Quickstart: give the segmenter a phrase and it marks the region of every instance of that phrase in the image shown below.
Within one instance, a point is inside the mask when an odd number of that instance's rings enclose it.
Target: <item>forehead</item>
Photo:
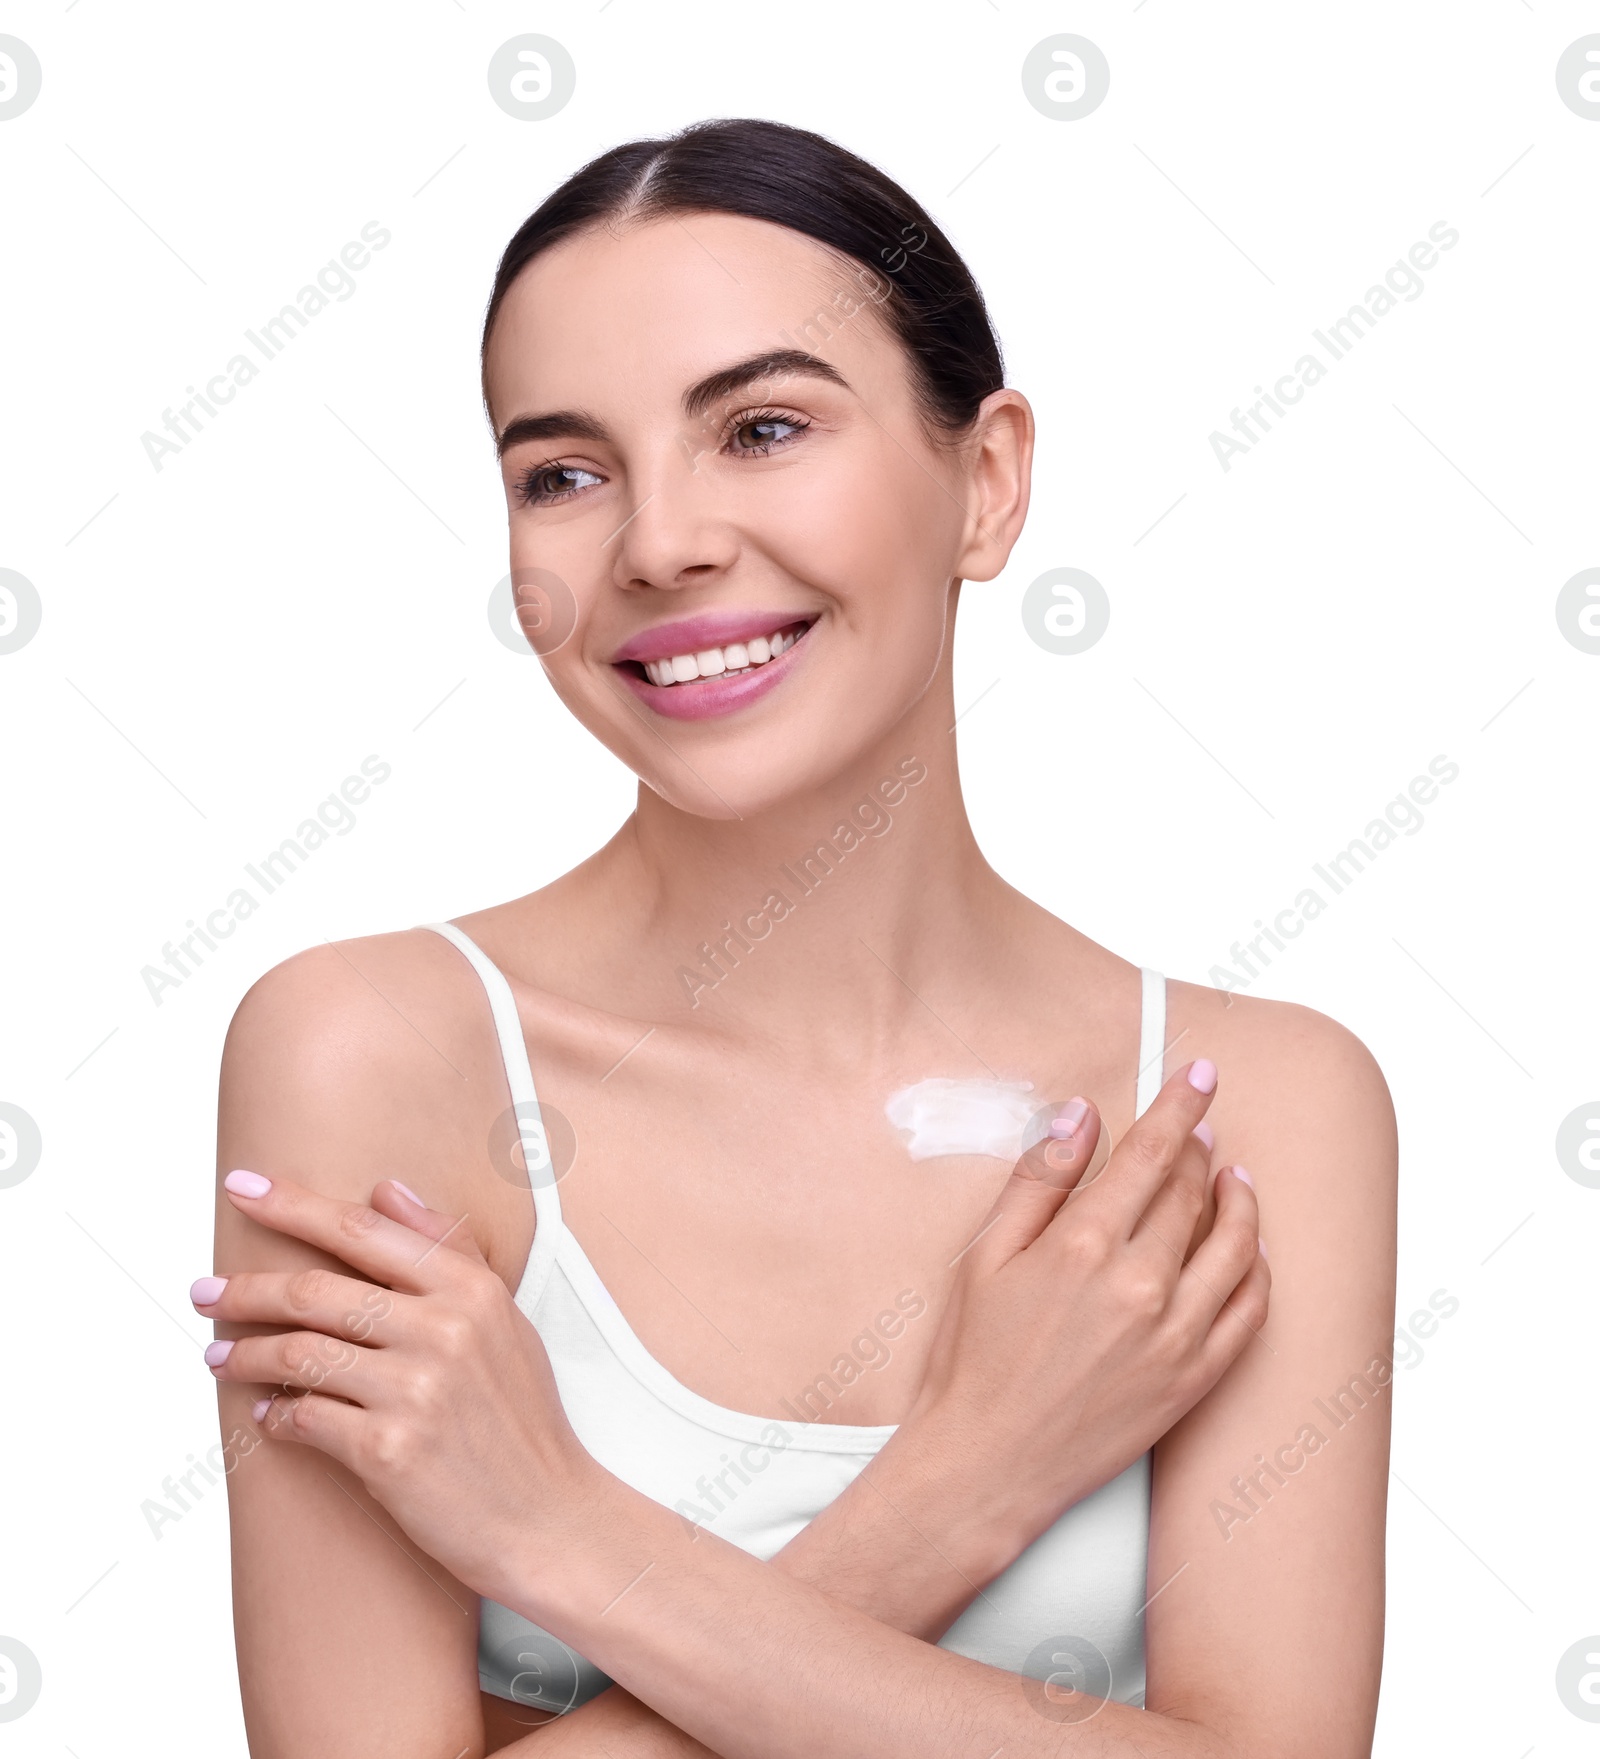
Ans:
[[[886,292],[887,278],[788,227],[721,213],[689,213],[624,224],[594,226],[545,252],[521,272],[502,303],[491,338],[487,373],[498,422],[534,407],[593,407],[597,402],[671,395],[719,366],[776,348],[799,348],[828,359],[862,392],[900,371],[899,351],[882,322],[872,295]]]

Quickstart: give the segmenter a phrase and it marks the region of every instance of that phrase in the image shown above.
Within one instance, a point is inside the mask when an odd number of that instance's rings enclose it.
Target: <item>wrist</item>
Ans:
[[[919,1416],[907,1420],[855,1481],[772,1560],[774,1566],[885,1624],[926,1641],[936,1641],[979,1592],[1014,1559],[1027,1541],[1013,1543],[1007,1527],[984,1505],[984,1487],[967,1462],[978,1458],[977,1450],[959,1447],[953,1426]]]
[[[543,1477],[529,1487],[527,1500],[516,1512],[485,1570],[486,1581],[474,1584],[479,1592],[560,1636],[573,1608],[587,1607],[603,1584],[612,1581],[619,1553],[626,1554],[641,1514],[657,1507],[581,1450],[558,1474]]]
[[[1006,1472],[996,1458],[994,1438],[959,1414],[936,1404],[914,1411],[885,1446],[871,1470],[883,1473],[879,1485],[977,1591],[1003,1572],[1033,1538],[1008,1492]]]

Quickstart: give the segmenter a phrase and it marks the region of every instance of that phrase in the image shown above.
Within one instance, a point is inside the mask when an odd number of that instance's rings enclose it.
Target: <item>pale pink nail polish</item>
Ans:
[[[208,1366],[215,1368],[223,1365],[234,1348],[234,1340],[216,1340],[205,1346],[204,1359]]]
[[[1250,1174],[1242,1167],[1237,1165],[1231,1168],[1233,1175],[1250,1188],[1254,1190],[1254,1181]]]
[[[269,1410],[272,1402],[269,1397],[256,1402],[251,1409],[251,1415],[253,1420],[258,1423],[262,1421]]]
[[[1209,1094],[1215,1089],[1217,1082],[1217,1067],[1210,1059],[1202,1058],[1197,1060],[1190,1066],[1187,1078],[1192,1087],[1204,1094]]]
[[[1086,1100],[1075,1098],[1064,1104],[1050,1126],[1050,1135],[1057,1140],[1070,1139],[1078,1133],[1089,1109]]]
[[[397,1179],[391,1179],[391,1183],[404,1196],[419,1207],[427,1207],[426,1203],[413,1190]]]
[[[1193,1134],[1209,1152],[1214,1148],[1214,1134],[1206,1122],[1202,1121],[1194,1127]]]
[[[221,1297],[227,1285],[228,1278],[212,1276],[207,1276],[196,1280],[191,1286],[190,1297],[192,1304],[202,1307],[215,1304]]]
[[[260,1198],[271,1190],[271,1180],[252,1171],[235,1170],[228,1173],[223,1183],[228,1192],[247,1198]]]
[[[1267,1260],[1268,1256],[1264,1241],[1258,1238],[1258,1251],[1263,1260]]]

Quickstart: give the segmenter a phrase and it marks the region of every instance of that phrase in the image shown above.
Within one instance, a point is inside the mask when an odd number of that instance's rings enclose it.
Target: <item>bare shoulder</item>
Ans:
[[[483,1004],[467,987],[476,984],[458,954],[436,935],[413,932],[325,944],[294,955],[262,976],[244,996],[230,1026],[223,1054],[222,1084],[225,1101],[290,1110],[320,1130],[332,1129],[340,1136],[380,1129],[394,1106],[457,1104],[466,1080],[455,1051],[467,1048]]]
[[[337,1197],[364,1203],[379,1179],[398,1178],[438,1208],[469,1210],[484,1223],[480,1241],[492,1260],[518,1243],[501,1238],[499,1206],[515,1217],[527,1206],[527,1193],[492,1175],[492,1142],[496,1121],[510,1104],[488,1008],[479,980],[456,949],[435,933],[409,931],[328,944],[299,953],[266,973],[243,998],[230,1025],[222,1059],[219,1117],[219,1174],[235,1166],[292,1177]]]
[[[222,1063],[218,1142],[219,1174],[236,1167],[291,1178],[337,1198],[364,1204],[381,1178],[398,1178],[440,1208],[469,1212],[476,1231],[484,1206],[468,1191],[483,1183],[480,1114],[493,1112],[490,1076],[500,1073],[480,987],[460,955],[438,935],[415,931],[318,946],[268,971],[242,999],[227,1036]],[[255,1753],[415,1751],[416,1730],[436,1731],[441,1753],[479,1739],[472,1599],[436,1561],[418,1555],[352,1474],[316,1449],[273,1445],[244,1449],[228,1480],[235,1620],[245,1712]],[[218,1274],[347,1268],[309,1245],[250,1219],[218,1190],[215,1267]],[[255,1433],[249,1409],[260,1388],[235,1380],[218,1386],[223,1434],[236,1439]],[[235,1323],[221,1327],[226,1337],[282,1328]]]
[[[1270,1384],[1269,1361],[1282,1373],[1332,1372],[1334,1356],[1365,1362],[1388,1347],[1393,1331],[1397,1235],[1398,1150],[1394,1108],[1381,1070],[1362,1040],[1340,1023],[1308,1007],[1261,998],[1233,996],[1185,984],[1176,986],[1170,1034],[1184,1034],[1167,1058],[1172,1067],[1192,1056],[1208,1056],[1218,1065],[1218,1091],[1209,1116],[1216,1137],[1213,1165],[1242,1165],[1257,1191],[1261,1237],[1272,1272],[1271,1314],[1266,1331],[1279,1357],[1253,1351],[1208,1403],[1226,1408],[1231,1396]]]
[[[1338,1163],[1339,1175],[1369,1202],[1392,1202],[1396,1170],[1396,1125],[1391,1095],[1378,1063],[1361,1039],[1341,1023],[1311,1008],[1284,1001],[1228,994],[1196,984],[1170,984],[1168,1067],[1204,1055],[1219,1067],[1219,1094],[1212,1115],[1219,1165],[1237,1159],[1256,1175],[1251,1156],[1268,1158],[1258,1170],[1271,1178],[1273,1162],[1285,1155],[1300,1165]]]

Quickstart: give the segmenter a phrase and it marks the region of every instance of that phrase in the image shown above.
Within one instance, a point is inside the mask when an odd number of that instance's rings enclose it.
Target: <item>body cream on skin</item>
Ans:
[[[1012,1162],[1047,1133],[1053,1108],[1039,1104],[1031,1082],[1012,1083],[997,1080],[929,1078],[893,1093],[885,1106],[886,1117],[901,1135],[913,1160],[959,1155],[986,1155]]]

